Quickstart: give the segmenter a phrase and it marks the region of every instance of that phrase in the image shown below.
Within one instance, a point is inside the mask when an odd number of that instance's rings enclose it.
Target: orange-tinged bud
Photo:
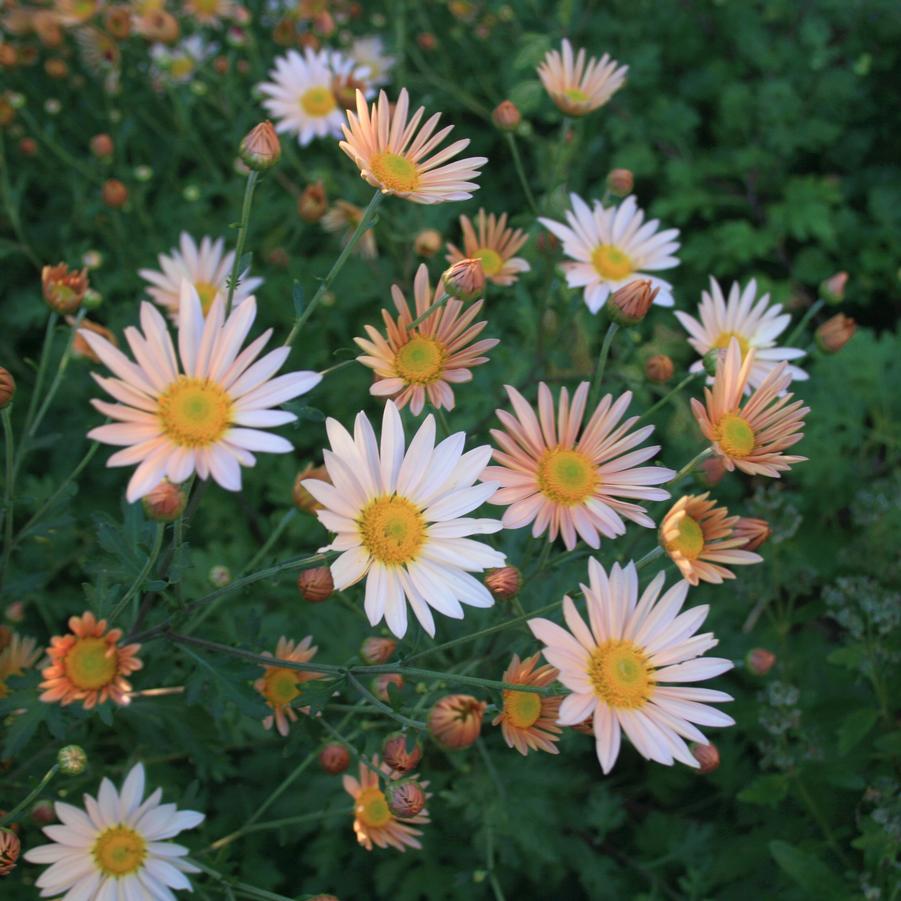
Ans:
[[[0,409],[4,408],[10,404],[15,396],[16,386],[15,380],[10,372],[4,368],[0,367]]]
[[[624,197],[632,192],[634,185],[634,178],[633,174],[630,170],[622,168],[617,168],[612,170],[608,173],[606,181],[608,190],[615,196]]]
[[[381,700],[386,702],[390,701],[389,687],[392,686],[399,692],[404,686],[404,678],[398,673],[384,673],[376,676],[371,682],[370,687],[372,692]]]
[[[388,662],[394,654],[398,643],[393,639],[385,637],[375,636],[370,636],[363,640],[360,651],[360,654],[365,663],[369,665],[376,665]]]
[[[183,512],[187,502],[187,494],[180,484],[174,483],[165,478],[163,481],[142,498],[142,505],[148,518],[158,522],[174,522]]]
[[[852,338],[856,330],[856,321],[842,313],[838,313],[820,325],[815,332],[816,343],[822,351],[832,354],[841,350]]]
[[[224,75],[229,71],[230,63],[228,57],[220,55],[213,60],[213,67],[217,74]]]
[[[438,39],[432,32],[422,32],[417,35],[417,43],[421,49],[428,51],[434,50],[438,45]]]
[[[105,26],[108,33],[114,38],[118,40],[124,40],[130,35],[131,29],[131,13],[128,7],[124,4],[111,7],[108,10],[105,17]]]
[[[843,301],[849,276],[847,272],[840,271],[823,281],[820,286],[820,295],[828,304],[837,305]]]
[[[476,299],[483,293],[485,285],[485,278],[483,266],[479,259],[462,259],[451,265],[442,275],[442,282],[448,294],[465,302]]]
[[[328,208],[327,196],[322,180],[307,185],[298,197],[297,204],[298,215],[306,222],[314,223],[319,221],[325,214]]]
[[[718,484],[722,479],[726,472],[725,466],[719,457],[715,456],[704,460],[701,464],[699,472],[699,476],[702,482],[708,487],[712,487]]]
[[[151,42],[157,42],[165,44],[173,44],[178,40],[180,33],[180,27],[174,16],[162,9],[158,9],[150,12],[139,20],[137,29],[144,38]]]
[[[463,694],[453,694],[444,697],[434,704],[429,713],[427,722],[430,733],[440,745],[449,750],[460,750],[470,747],[478,739],[481,730],[482,720],[487,704],[471,696]]]
[[[21,139],[19,143],[19,150],[24,156],[33,157],[37,155],[39,147],[36,141],[32,138],[26,136]]]
[[[304,570],[299,574],[297,582],[298,589],[302,597],[310,603],[320,603],[328,599],[334,591],[334,584],[330,568],[324,566]]]
[[[691,752],[699,764],[697,771],[698,774],[707,774],[713,772],[719,767],[720,757],[718,750],[713,744],[705,744],[693,743],[691,746]]]
[[[90,149],[92,154],[99,159],[105,159],[110,157],[114,152],[114,144],[112,139],[109,134],[103,133],[92,136],[90,143]]]
[[[12,872],[15,867],[21,851],[21,845],[18,836],[10,829],[0,827],[0,876],[5,876]]]
[[[766,520],[748,517],[740,517],[733,529],[733,538],[746,538],[746,544],[742,546],[742,550],[755,551],[772,535],[772,530]]]
[[[56,821],[56,817],[53,805],[50,801],[44,800],[35,803],[31,810],[30,817],[33,823],[39,826],[45,826]]]
[[[100,335],[114,346],[118,346],[118,340],[114,333],[105,327],[88,319],[83,319],[74,337],[72,345],[72,353],[75,357],[87,359],[95,363],[101,363],[99,358],[80,332],[87,331]],[[68,316],[66,321],[70,326],[74,327],[77,321],[74,317]]]
[[[644,319],[660,289],[652,286],[651,280],[639,279],[628,284],[619,289],[610,296],[606,306],[607,313],[614,322],[626,327],[636,325]]]
[[[350,754],[347,747],[343,744],[339,742],[330,742],[321,749],[318,759],[321,767],[325,772],[334,775],[346,771],[350,763]]]
[[[330,483],[328,472],[324,466],[314,466],[310,464],[298,474],[293,485],[292,496],[295,505],[301,510],[311,513],[323,507],[302,484],[303,480],[312,479]]]
[[[256,171],[264,171],[274,166],[279,160],[281,156],[281,148],[278,136],[270,121],[266,120],[255,126],[241,141],[239,153],[241,158],[247,166]]]
[[[319,894],[312,897],[308,901],[339,901],[338,897],[332,894]]]
[[[102,185],[102,198],[104,203],[111,208],[118,208],[123,206],[128,200],[128,191],[124,183],[117,179],[109,179]]]
[[[64,38],[62,28],[56,14],[48,10],[41,10],[36,13],[32,20],[32,26],[40,42],[46,47],[59,47],[63,42]]]
[[[519,110],[512,101],[505,99],[493,110],[492,117],[493,124],[500,130],[505,131],[514,131],[521,124],[522,116]]]
[[[416,778],[389,783],[385,791],[385,795],[388,806],[393,815],[400,818],[407,818],[414,817],[422,811],[426,802],[426,794]]]
[[[554,255],[560,248],[560,241],[556,236],[549,232],[541,232],[536,239],[536,246],[539,252],[546,255]]]
[[[672,359],[668,356],[664,354],[656,354],[647,359],[645,366],[645,372],[646,376],[650,381],[661,384],[669,381],[672,377],[674,373],[674,365]]]
[[[62,59],[55,57],[45,60],[44,67],[46,74],[52,78],[60,79],[68,77],[69,69],[67,63]]]
[[[86,268],[79,271],[70,271],[65,263],[60,263],[54,266],[44,266],[42,270],[42,290],[45,301],[55,311],[62,314],[74,313],[81,304],[89,285]]]
[[[441,249],[443,241],[440,232],[435,229],[424,229],[417,234],[414,243],[414,250],[417,255],[428,258],[433,256]]]
[[[518,568],[510,565],[505,567],[489,570],[484,577],[484,584],[495,598],[502,600],[509,600],[517,595],[522,585],[522,575]]]
[[[18,61],[18,55],[16,49],[13,45],[6,43],[0,43],[0,68],[10,69],[15,67]]]
[[[767,649],[761,648],[755,648],[750,650],[746,656],[745,661],[748,671],[757,676],[764,676],[768,674],[777,661],[776,655]]]
[[[401,732],[395,732],[388,735],[383,742],[382,751],[382,757],[385,763],[393,770],[400,773],[406,773],[414,769],[420,761],[422,756],[422,745],[418,738],[414,737],[411,744],[408,736]]]
[[[321,47],[322,43],[319,37],[311,31],[307,31],[300,34],[297,38],[297,44],[302,48],[308,48],[314,51],[318,51]]]
[[[8,627],[0,625],[0,652],[10,645],[13,634],[12,630]]]

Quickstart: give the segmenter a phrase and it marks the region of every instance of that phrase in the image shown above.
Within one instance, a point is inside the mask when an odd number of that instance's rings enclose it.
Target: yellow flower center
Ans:
[[[206,15],[211,15],[217,12],[219,8],[220,0],[194,0],[192,5],[196,12]]]
[[[194,61],[190,57],[185,56],[174,58],[170,63],[169,70],[172,77],[176,79],[184,79],[191,75],[195,67]]]
[[[545,453],[538,464],[538,485],[543,494],[557,503],[566,506],[575,506],[582,503],[595,492],[600,482],[595,465],[584,453],[574,450],[564,450],[558,448]]]
[[[612,245],[600,245],[593,253],[591,259],[593,266],[602,278],[613,281],[619,281],[632,273],[634,269],[632,261],[623,251]]]
[[[655,683],[649,663],[641,648],[629,640],[612,639],[599,646],[592,652],[588,668],[588,675],[596,695],[610,707],[628,709],[636,709],[644,706],[650,697]]]
[[[90,637],[77,640],[66,655],[64,664],[67,677],[77,688],[85,690],[96,690],[109,684],[116,675],[118,667],[118,658],[115,647],[102,638]]]
[[[0,681],[0,699],[6,698],[9,694],[9,690],[3,681]]]
[[[141,835],[129,827],[120,825],[104,830],[97,839],[93,847],[92,852],[97,865],[105,876],[120,877],[132,874],[141,869],[147,854],[146,842]]]
[[[305,113],[313,117],[326,117],[336,109],[336,99],[331,89],[325,86],[316,86],[307,90],[300,98],[300,104]]]
[[[196,281],[194,287],[202,304],[202,310],[205,316],[207,314],[219,290],[219,286],[207,281]]]
[[[702,529],[698,522],[690,516],[684,515],[678,523],[678,535],[667,542],[667,550],[676,550],[686,559],[694,560],[699,557],[704,547],[705,541]]]
[[[395,368],[398,376],[408,382],[414,384],[425,385],[433,382],[439,378],[443,370],[446,353],[443,346],[434,340],[423,336],[416,336],[398,350],[395,357]]]
[[[271,670],[265,677],[265,684],[261,692],[273,707],[287,706],[297,697],[301,694],[301,690],[298,686],[299,672],[291,669],[280,668]]]
[[[718,442],[724,451],[731,457],[740,459],[748,456],[755,447],[756,440],[754,431],[746,420],[737,414],[728,414],[722,418],[717,427],[717,436]]]
[[[563,91],[564,96],[569,100],[575,103],[583,103],[588,102],[589,98],[586,92],[580,88],[576,87],[570,87]]]
[[[363,790],[357,798],[355,806],[355,815],[364,825],[370,828],[382,828],[392,821],[393,817],[387,803],[385,796],[382,791],[375,787],[371,787]]]
[[[376,498],[363,508],[358,524],[364,546],[375,559],[384,564],[399,565],[407,563],[415,559],[426,538],[426,525],[419,508],[405,498],[395,495]]]
[[[370,169],[377,179],[385,189],[399,193],[405,193],[415,191],[419,184],[419,171],[417,165],[409,159],[401,155],[385,150],[376,155],[370,163]]]
[[[737,340],[743,358],[747,355],[749,348],[749,343],[747,339],[739,333],[729,331],[720,333],[711,346],[712,349],[727,349],[730,343],[733,338]]]
[[[502,269],[504,265],[503,257],[496,251],[490,248],[485,247],[480,249],[475,252],[474,256],[481,261],[483,270],[486,277],[491,277],[497,275]]]
[[[526,729],[532,726],[541,716],[541,697],[538,693],[506,690],[503,693],[503,708],[508,722],[517,729]]]
[[[158,400],[158,415],[166,435],[178,446],[195,448],[209,446],[217,442],[228,428],[231,422],[232,406],[230,397],[222,387],[208,380],[181,376],[167,388]]]

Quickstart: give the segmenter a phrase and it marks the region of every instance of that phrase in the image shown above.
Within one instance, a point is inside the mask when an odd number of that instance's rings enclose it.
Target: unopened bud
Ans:
[[[326,213],[328,206],[327,197],[323,182],[321,180],[308,184],[298,198],[297,203],[298,216],[305,221],[313,223],[319,221]]]
[[[366,664],[371,665],[376,665],[388,662],[394,654],[398,643],[394,639],[377,636],[370,636],[363,640],[360,651],[360,655]]]
[[[672,377],[674,373],[674,365],[672,359],[668,356],[664,354],[656,354],[647,359],[645,366],[645,373],[648,380],[660,384],[668,382]]]
[[[706,459],[702,462],[698,474],[701,481],[708,487],[712,487],[718,484],[722,479],[726,472],[725,467],[720,457],[715,456]]]
[[[831,276],[822,282],[819,288],[820,297],[828,304],[833,305],[838,305],[843,301],[848,280],[848,272],[841,271]]]
[[[292,498],[296,506],[305,512],[312,513],[323,507],[302,484],[304,480],[313,479],[330,483],[328,472],[324,466],[315,467],[310,464],[296,476],[292,492]]]
[[[0,367],[0,409],[4,408],[10,404],[15,396],[16,386],[15,380],[10,372],[4,368]]]
[[[414,769],[420,761],[422,756],[422,744],[416,736],[409,736],[401,732],[395,732],[388,735],[383,742],[382,751],[382,757],[386,765],[396,772],[406,773]]]
[[[118,346],[118,339],[109,329],[85,318],[79,324],[72,343],[72,353],[74,357],[87,359],[95,363],[100,363],[100,359],[81,333],[87,331],[100,335],[114,346]],[[74,328],[78,321],[73,317],[67,315],[66,322]],[[84,303],[85,307],[89,307],[90,290],[85,294]]]
[[[442,282],[448,294],[465,302],[473,300],[482,295],[485,285],[485,278],[483,266],[479,259],[462,259],[451,265],[442,275]]]
[[[299,574],[297,582],[298,589],[302,597],[310,603],[320,603],[328,599],[334,591],[334,581],[329,567],[324,566],[304,570]]]
[[[710,376],[715,376],[718,362],[721,357],[725,355],[725,350],[721,348],[712,348],[703,355],[702,360],[704,371]]]
[[[484,584],[495,598],[502,600],[509,600],[517,595],[522,585],[522,575],[518,568],[510,565],[505,567],[489,570],[484,577]]]
[[[610,296],[606,306],[607,313],[614,322],[625,327],[636,325],[644,319],[660,289],[653,286],[650,280],[644,279],[639,279],[620,288]]]
[[[746,543],[742,546],[742,550],[755,551],[772,535],[772,530],[766,520],[748,517],[740,517],[733,529],[733,538],[746,538]]]
[[[103,183],[101,194],[103,202],[108,206],[112,208],[118,208],[123,206],[128,200],[128,190],[124,183],[117,179],[109,179]]]
[[[23,137],[19,143],[19,150],[24,156],[33,157],[37,155],[39,147],[36,141],[30,137]]]
[[[239,152],[241,158],[247,166],[256,171],[264,171],[275,165],[281,157],[281,148],[278,136],[270,121],[266,120],[253,128],[242,140]]]
[[[231,581],[231,574],[229,568],[223,565],[215,565],[210,570],[208,576],[210,582],[216,587],[226,587]]]
[[[691,748],[692,754],[698,762],[699,766],[696,772],[703,775],[713,772],[719,767],[720,757],[718,750],[713,744],[706,744],[692,743]]]
[[[174,522],[183,512],[187,502],[187,495],[182,486],[165,479],[141,499],[146,516],[150,519],[157,522]]]
[[[434,256],[441,249],[442,243],[442,236],[436,229],[424,229],[417,234],[414,243],[414,250],[417,255],[428,258]]]
[[[398,673],[384,673],[376,676],[372,681],[370,686],[373,693],[381,700],[386,702],[390,701],[389,687],[394,686],[398,691],[402,689],[404,685],[404,678]]]
[[[332,894],[319,894],[309,898],[309,901],[339,901],[338,897]]]
[[[520,111],[512,101],[505,99],[495,108],[492,114],[492,120],[495,127],[502,131],[514,131],[521,124],[522,118]]]
[[[628,195],[632,192],[634,185],[634,178],[633,174],[630,170],[622,168],[617,168],[612,170],[608,173],[606,181],[607,187],[611,194],[618,197],[624,197]]]
[[[70,271],[65,263],[60,263],[54,266],[44,266],[41,275],[43,296],[48,305],[58,313],[67,314],[75,312],[81,304],[88,287],[87,270]]]
[[[321,749],[318,759],[321,767],[325,772],[334,775],[344,772],[348,767],[350,763],[350,754],[347,748],[344,744],[337,742],[330,742]]]
[[[175,17],[161,8],[150,12],[141,18],[138,23],[138,29],[143,37],[151,42],[157,42],[165,44],[172,44],[178,39],[180,32],[180,27]]]
[[[12,630],[5,626],[0,625],[0,652],[10,645],[13,634]]]
[[[425,792],[417,780],[410,779],[389,783],[385,792],[386,801],[391,812],[398,818],[409,818],[414,817],[422,811],[426,802]]]
[[[416,36],[417,43],[421,49],[428,51],[434,50],[438,45],[438,39],[432,32],[421,32]]]
[[[768,674],[777,661],[776,655],[767,649],[761,648],[754,648],[749,651],[746,656],[745,661],[748,671],[754,675],[759,676],[764,676]]]
[[[35,802],[30,813],[30,817],[33,823],[39,826],[48,825],[56,820],[54,808],[52,802],[45,800]]]
[[[20,854],[21,848],[20,840],[14,831],[0,826],[0,877],[8,875],[15,867]]]
[[[436,741],[446,749],[459,750],[467,748],[474,744],[480,735],[483,717],[487,704],[471,696],[462,694],[453,694],[442,698],[434,704],[429,713],[427,721],[430,733]]]
[[[77,745],[69,745],[64,747],[58,752],[57,761],[61,772],[67,775],[78,775],[85,771],[88,760],[86,753],[83,748]]]
[[[856,330],[856,321],[842,313],[838,313],[820,325],[815,332],[815,341],[822,351],[832,354],[841,350],[852,338]]]
[[[560,241],[556,236],[549,232],[541,232],[536,239],[536,246],[539,252],[546,255],[555,255],[560,248]]]

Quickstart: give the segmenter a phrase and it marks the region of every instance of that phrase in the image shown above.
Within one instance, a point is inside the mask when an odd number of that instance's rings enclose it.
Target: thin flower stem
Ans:
[[[4,537],[2,561],[0,565],[0,580],[6,570],[13,547],[14,489],[14,432],[11,417],[11,404],[2,409],[2,416],[5,450],[5,478],[3,504],[3,509],[0,514],[3,518],[4,530]]]
[[[427,725],[425,722],[414,720],[401,714],[382,701],[367,688],[351,673],[348,673],[348,679],[351,684],[372,706],[389,716],[404,726],[420,731],[427,731]]]
[[[315,310],[339,273],[359,240],[371,225],[376,211],[383,197],[381,191],[376,189],[357,226],[327,275],[321,283],[308,306],[296,320],[284,343],[284,347],[292,345],[303,326]]]
[[[421,314],[415,318],[404,328],[406,332],[416,327],[428,318],[435,312],[446,305],[451,298],[451,294],[445,293],[440,299],[431,305]]]
[[[806,326],[825,304],[825,300],[819,299],[812,304],[798,323],[786,339],[783,346],[792,347],[795,341],[801,334]]]
[[[342,361],[324,370],[322,370],[320,374],[323,378],[328,375],[348,366],[355,364],[358,361],[354,358]]]
[[[434,407],[435,416],[444,433],[445,437],[449,437],[452,433],[449,423],[445,414],[442,409],[438,407]]]
[[[241,829],[214,842],[208,847],[207,851],[219,850],[241,837],[251,833],[297,825],[310,822],[315,822],[330,817],[339,815],[346,818],[352,811],[339,810],[341,811],[317,811],[307,814],[267,821],[261,823],[249,824]],[[318,754],[313,754],[311,758],[315,759]]]
[[[844,851],[838,843],[828,822],[823,815],[807,788],[801,780],[800,776],[796,776],[795,781],[800,795],[806,807],[820,828],[825,840],[840,862],[847,869],[851,869],[853,865]]]
[[[15,822],[19,814],[28,808],[31,804],[39,795],[59,770],[59,765],[55,763],[46,773],[38,785],[17,805],[8,813],[0,818],[0,827]]]
[[[114,623],[125,609],[130,601],[138,594],[157,560],[161,551],[165,529],[165,524],[160,521],[157,525],[152,549],[141,571],[128,590],[110,614],[110,621]]]
[[[641,569],[664,554],[664,548],[659,544],[649,551],[635,563],[636,569]]]
[[[34,386],[31,395],[25,421],[22,432],[23,436],[29,434],[31,427],[39,402],[53,341],[55,327],[58,320],[58,315],[55,311],[51,313],[48,319]],[[23,440],[16,459],[14,472],[18,473],[21,463],[19,457],[23,454],[25,441]]]
[[[589,398],[589,410],[593,408],[596,404],[600,390],[608,356],[613,339],[619,328],[617,323],[611,322],[604,337],[592,383]]]
[[[541,687],[481,678],[453,673],[423,669],[408,666],[403,663],[369,666],[356,666],[349,669],[350,674],[372,673],[373,674],[395,672],[416,678],[445,680],[449,683],[454,683],[501,690],[523,691],[541,694],[559,694],[559,690],[549,687]],[[530,618],[536,615],[533,613],[524,618]],[[554,608],[558,607],[560,602],[555,602]]]
[[[245,896],[260,901],[293,901],[293,899],[283,895],[270,892],[230,878],[209,866],[194,858],[182,858],[216,881],[222,884],[224,888],[233,892],[239,892]]]
[[[533,213],[536,217],[540,214],[527,179],[523,166],[515,136],[512,132],[506,132],[505,136],[509,145],[516,172],[518,176],[528,203]]]
[[[253,571],[256,566],[263,560],[287,527],[297,514],[297,508],[292,508],[287,511],[277,525],[272,531],[264,544],[248,563],[241,569],[239,575],[243,575],[249,571]]]
[[[680,469],[670,481],[667,485],[674,485],[692,471],[696,465],[712,455],[713,449],[708,446],[701,451]]]
[[[690,383],[700,376],[702,372],[690,373],[671,390],[651,406],[651,407],[639,416],[638,423],[646,419],[658,409],[668,403],[674,396],[680,392]]]
[[[259,175],[258,170],[251,170],[248,175],[244,195],[238,235],[236,245],[235,256],[231,276],[229,280],[225,316],[229,315],[232,309],[234,296],[240,275],[240,266],[247,235],[254,192]]]

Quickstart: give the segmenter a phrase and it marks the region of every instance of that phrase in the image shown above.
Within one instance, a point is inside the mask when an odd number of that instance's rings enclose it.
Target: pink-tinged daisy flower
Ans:
[[[358,843],[371,852],[374,846],[381,848],[391,847],[403,853],[408,848],[421,849],[419,838],[423,831],[415,827],[430,822],[427,809],[421,809],[419,813],[410,817],[397,817],[392,812],[385,794],[381,787],[378,772],[387,781],[401,778],[401,774],[395,773],[379,761],[378,754],[371,758],[373,769],[361,762],[359,770],[359,779],[349,775],[343,776],[343,788],[354,799],[354,818],[353,827]],[[424,788],[429,784],[424,782],[420,786]]]
[[[585,623],[568,595],[562,599],[566,629],[544,618],[529,619],[530,630],[544,644],[543,657],[560,671],[559,681],[573,692],[562,701],[558,723],[575,727],[592,715],[598,760],[605,774],[611,770],[619,754],[622,730],[642,757],[670,766],[677,760],[696,769],[699,765],[683,739],[708,744],[695,724],[703,726],[730,726],[735,720],[708,704],[733,700],[721,691],[667,684],[704,681],[733,668],[729,659],[700,656],[719,643],[712,633],[695,634],[707,616],[709,606],[698,606],[680,614],[689,586],[682,580],[659,596],[664,586],[664,573],[659,573],[639,597],[637,571],[632,561],[624,569],[615,563],[608,576],[596,559],[590,559],[588,567],[590,585],[580,585],[586,600],[589,624]]]
[[[436,632],[431,608],[455,619],[463,619],[462,604],[488,608],[495,602],[489,591],[469,573],[504,565],[505,555],[467,536],[494,533],[503,528],[498,520],[466,517],[494,495],[496,483],[474,485],[491,456],[490,446],[480,446],[464,454],[465,433],[455,433],[435,446],[435,420],[431,414],[426,417],[407,449],[398,407],[390,399],[385,406],[379,442],[365,413],[357,414],[353,437],[332,417],[326,423],[331,450],[324,450],[324,461],[332,484],[317,480],[305,480],[304,487],[324,506],[316,514],[325,527],[336,534],[334,541],[321,550],[341,552],[331,567],[336,590],[342,590],[365,578],[365,612],[373,627],[384,618],[389,629],[399,638],[407,632],[407,603],[430,637]]]
[[[16,633],[9,634],[8,640],[0,635],[0,699],[7,696],[10,691],[5,681],[9,678],[22,675],[36,663],[40,654],[35,639],[30,637],[24,637]]]
[[[151,901],[174,901],[173,890],[191,890],[191,884],[185,874],[201,872],[186,859],[188,848],[169,841],[184,830],[196,828],[205,818],[204,814],[190,810],[178,810],[174,804],[161,804],[162,791],[158,788],[144,801],[145,771],[140,763],[128,772],[120,792],[106,777],[102,780],[97,798],[83,795],[84,810],[67,803],[55,802],[54,809],[61,823],[42,829],[53,843],[29,849],[23,858],[30,863],[51,865],[37,878],[36,884],[41,890],[40,897],[92,901],[147,899]]]
[[[459,140],[430,156],[451,131],[454,126],[448,126],[435,133],[440,116],[438,112],[419,128],[425,109],[421,106],[408,121],[409,97],[406,89],[402,89],[393,111],[384,90],[380,92],[378,101],[370,108],[361,90],[356,92],[357,112],[347,111],[347,124],[342,126],[345,139],[338,144],[355,163],[366,181],[386,194],[394,194],[412,202],[428,204],[469,199],[479,186],[473,181],[488,158],[476,157],[448,162],[469,145],[469,139]]]
[[[520,229],[507,228],[507,214],[503,213],[498,218],[493,213],[486,216],[484,209],[479,209],[476,231],[471,220],[463,214],[459,219],[463,235],[463,251],[451,243],[447,245],[449,252],[445,259],[452,264],[464,259],[478,259],[487,280],[498,285],[510,285],[515,283],[520,273],[530,271],[530,265],[525,259],[515,256],[528,240],[528,236]]]
[[[562,729],[556,724],[563,695],[550,696],[532,692],[504,689],[502,710],[491,724],[500,726],[506,744],[524,756],[531,750],[542,751],[552,754],[558,754],[557,742]],[[515,653],[503,676],[502,681],[513,684],[531,685],[542,687],[549,685],[557,679],[558,672],[554,667],[547,665],[535,668],[541,654],[536,654],[522,661]]]
[[[202,314],[200,298],[190,284],[184,283],[179,309],[178,358],[164,319],[150,303],[141,304],[141,331],[131,326],[123,333],[134,355],[135,363],[99,335],[83,329],[79,333],[116,378],[93,377],[118,404],[92,399],[93,407],[116,422],[92,429],[88,436],[98,442],[125,447],[107,460],[108,467],[138,465],[127,487],[127,500],[132,503],[152,491],[164,478],[182,484],[193,472],[206,481],[210,476],[226,490],[237,491],[241,489],[241,466],[255,466],[254,452],[289,453],[294,449],[289,441],[261,430],[295,421],[295,414],[273,408],[310,390],[321,380],[320,374],[307,371],[293,372],[272,378],[288,357],[291,348],[281,347],[256,360],[272,334],[271,329],[241,350],[256,315],[256,301],[250,297],[225,318],[223,297],[217,297],[207,317]]]
[[[751,396],[742,404],[747,383],[754,365],[755,355],[752,349],[746,354],[743,362],[739,341],[733,338],[724,354],[719,356],[712,388],[705,388],[705,403],[692,399],[692,411],[704,435],[711,443],[714,451],[730,472],[737,468],[750,475],[762,475],[777,478],[793,464],[807,460],[803,457],[783,453],[803,438],[803,419],[810,410],[800,401],[793,401],[793,394],[786,392],[792,377],[784,361],[771,371]]]
[[[762,556],[744,549],[749,544],[749,537],[736,534],[735,528],[741,517],[728,515],[728,509],[717,506],[708,493],[681,497],[665,515],[660,525],[660,543],[679,569],[684,579],[695,586],[701,581],[717,584],[736,577],[725,565],[747,565],[762,562]]]
[[[199,296],[204,314],[208,312],[217,296],[227,297],[227,280],[231,274],[234,263],[234,251],[224,252],[224,242],[221,238],[214,240],[206,236],[201,239],[199,246],[191,236],[182,231],[178,248],[172,248],[168,254],[160,254],[158,260],[161,270],[141,269],[138,274],[151,286],[146,290],[152,300],[166,310],[174,322],[178,322],[178,313],[183,281],[188,281],[192,285]],[[249,277],[248,270],[239,276],[239,282],[233,295],[233,305],[237,305],[250,297],[263,282],[263,278]]]
[[[572,209],[565,213],[568,226],[543,217],[538,220],[563,242],[563,253],[573,261],[562,264],[569,287],[584,288],[584,300],[590,311],[595,314],[604,304],[610,294],[636,280],[649,280],[652,287],[660,289],[654,303],[666,307],[673,306],[672,285],[651,273],[676,267],[680,261],[673,255],[679,248],[678,229],[659,230],[659,220],[644,221],[645,214],[638,206],[634,196],[629,196],[618,206],[605,207],[596,200],[592,209],[574,192],[570,196]]]
[[[752,278],[743,290],[736,281],[732,284],[726,300],[717,281],[710,276],[710,292],[704,291],[698,310],[700,321],[684,312],[676,311],[676,316],[689,335],[688,341],[701,358],[712,349],[726,349],[733,338],[738,341],[743,358],[751,348],[755,351],[754,363],[749,373],[746,392],[761,385],[767,375],[783,361],[795,360],[806,355],[802,349],[778,347],[775,339],[790,325],[791,315],[783,314],[781,304],[769,304],[770,296],[767,292],[758,299],[756,281]],[[807,380],[808,374],[793,364],[786,369],[794,380]],[[691,367],[691,372],[701,372],[704,368],[703,360],[698,360]]]
[[[312,645],[312,636],[306,636],[302,641],[297,643],[282,636],[278,641],[274,658],[275,665],[264,667],[264,675],[254,683],[255,689],[266,699],[267,703],[273,710],[273,714],[264,718],[263,727],[268,730],[275,726],[280,735],[287,736],[289,731],[289,723],[298,719],[294,703],[302,693],[302,684],[311,680],[321,678],[320,674],[278,666],[276,660],[285,660],[298,663],[308,663],[316,654],[318,647]],[[309,713],[309,707],[299,709],[304,713]],[[264,652],[262,656],[271,657],[270,652]]]
[[[624,518],[651,529],[655,523],[635,500],[656,501],[668,499],[669,492],[652,486],[668,482],[675,473],[667,468],[642,465],[659,453],[659,445],[635,449],[653,433],[653,425],[629,432],[639,419],[633,416],[620,423],[633,395],[628,391],[614,402],[611,394],[604,397],[582,429],[590,383],[582,382],[570,399],[567,389],[561,388],[556,418],[551,391],[545,383],[538,384],[538,415],[514,387],[505,386],[514,411],[496,410],[503,427],[490,432],[499,449],[494,450],[495,465],[487,467],[482,477],[502,486],[490,503],[508,506],[503,518],[504,528],[515,529],[531,524],[534,538],[547,533],[549,542],[561,535],[568,550],[574,548],[579,535],[592,549],[600,546],[600,535],[612,539],[625,533]]]
[[[442,298],[445,292],[440,286],[434,291],[430,287],[426,264],[421,264],[414,279],[415,313],[411,313],[403,293],[397,285],[392,285],[392,297],[399,314],[396,319],[386,310],[381,310],[386,330],[385,336],[372,326],[365,326],[369,340],[359,337],[353,339],[365,353],[356,359],[373,370],[377,377],[369,392],[376,396],[391,396],[399,410],[408,404],[414,416],[422,413],[426,400],[436,408],[453,409],[455,401],[451,385],[471,381],[471,368],[489,362],[483,354],[498,344],[498,339],[485,339],[472,343],[488,324],[483,321],[472,324],[484,305],[481,300],[465,309],[461,301],[452,299],[410,330],[409,324]]]
[[[387,83],[390,79],[389,74],[395,63],[395,58],[386,54],[383,39],[376,34],[355,39],[349,48],[347,52],[351,60],[359,66],[367,70],[367,81],[373,87],[378,87]]]
[[[599,59],[594,57],[588,58],[584,48],[580,48],[574,58],[572,45],[564,37],[561,51],[552,50],[547,53],[537,70],[545,89],[561,111],[571,116],[583,116],[607,103],[615,92],[624,85],[629,66],[621,66],[606,53]]]
[[[68,621],[70,633],[62,636],[54,636],[47,651],[49,665],[42,670],[43,681],[39,687],[44,690],[39,700],[49,703],[58,702],[65,706],[75,701],[81,701],[87,710],[108,700],[120,706],[128,705],[131,685],[126,677],[143,667],[142,661],[136,656],[141,646],[137,644],[120,645],[122,629],[107,630],[107,620],[97,620],[92,612],[87,611],[81,617],[72,616]]]

